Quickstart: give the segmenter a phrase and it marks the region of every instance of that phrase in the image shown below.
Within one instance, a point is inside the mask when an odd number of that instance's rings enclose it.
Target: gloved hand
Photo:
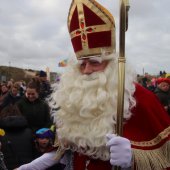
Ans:
[[[126,138],[125,138],[118,136],[117,136],[113,134],[108,134],[106,135],[108,142],[107,140],[106,146],[110,147],[110,161],[111,165],[116,166],[120,166],[122,168],[127,168],[131,166],[132,154],[131,145],[130,141]]]

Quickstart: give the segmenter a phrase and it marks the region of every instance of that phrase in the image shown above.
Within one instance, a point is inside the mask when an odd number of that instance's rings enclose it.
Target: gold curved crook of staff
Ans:
[[[124,95],[125,77],[125,61],[126,63],[125,54],[125,32],[127,31],[128,27],[128,11],[130,7],[129,5],[129,1],[127,0],[120,0],[120,23],[119,40],[119,50],[118,67],[118,90],[117,107],[117,118],[116,131],[117,135],[122,136],[123,134],[123,121],[124,103]],[[121,170],[121,168],[116,166],[111,169],[115,170]]]

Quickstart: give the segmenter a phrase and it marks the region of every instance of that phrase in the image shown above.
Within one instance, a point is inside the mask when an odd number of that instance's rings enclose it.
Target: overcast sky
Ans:
[[[69,35],[67,29],[67,16],[71,0],[0,0],[0,65],[13,66],[29,69],[44,70],[48,67],[53,71],[64,71],[58,67],[58,62],[63,59],[66,59],[73,54],[73,51]],[[142,74],[143,70],[151,74],[157,74],[160,70],[164,70],[170,73],[170,14],[169,10],[170,4],[170,0],[130,0],[129,23],[129,28],[126,37],[126,57],[129,62],[133,64],[138,74]],[[98,0],[102,5],[109,9],[111,13],[115,16],[117,30],[116,34],[118,35],[119,15],[119,0]],[[119,40],[117,35],[117,50],[118,48]]]

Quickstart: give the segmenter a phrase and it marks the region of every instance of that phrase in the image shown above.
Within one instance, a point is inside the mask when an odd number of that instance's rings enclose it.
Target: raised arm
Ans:
[[[15,169],[16,170],[44,170],[48,168],[49,167],[50,167],[59,162],[58,160],[55,160],[55,155],[56,151],[51,151],[53,152],[46,153],[44,154],[40,157],[27,164],[25,164]]]

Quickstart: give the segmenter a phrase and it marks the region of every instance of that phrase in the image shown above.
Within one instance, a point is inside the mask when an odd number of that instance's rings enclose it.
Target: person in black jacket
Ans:
[[[163,106],[164,106],[165,109],[168,113],[170,116],[170,80],[167,78],[159,78],[157,81],[157,87],[154,92]]]
[[[8,94],[7,93],[0,105],[0,110],[2,110],[6,107],[10,105],[13,105],[20,100],[21,96],[20,98],[19,92],[19,88],[18,84],[14,84],[9,91]]]
[[[47,80],[47,73],[41,70],[39,73],[40,88],[40,90],[39,97],[43,100],[48,99],[46,98],[50,96],[48,95],[50,95],[52,91],[50,82]]]
[[[5,130],[5,134],[4,136],[0,138],[0,140],[2,144],[1,150],[4,155],[5,164],[6,164],[8,170],[12,170],[16,167],[29,162],[32,161],[33,157],[33,137],[31,129],[28,126],[27,120],[21,114],[16,106],[11,105],[7,107],[1,112],[0,119],[0,128],[1,128]]]
[[[39,98],[39,86],[36,81],[30,81],[27,86],[25,95],[17,104],[18,107],[23,116],[27,119],[29,127],[33,130],[33,134],[37,130],[44,127],[50,127],[52,124],[52,120],[50,116],[50,109],[47,103]]]

